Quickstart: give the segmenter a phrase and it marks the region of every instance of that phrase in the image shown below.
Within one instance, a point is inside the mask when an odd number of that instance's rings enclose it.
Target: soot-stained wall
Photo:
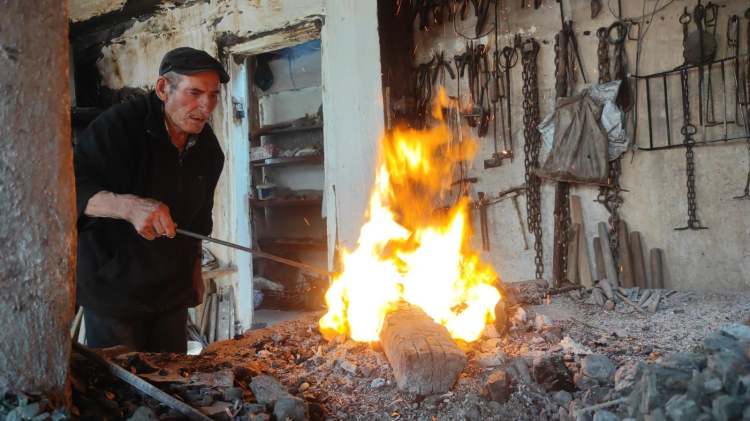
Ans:
[[[675,227],[685,227],[687,219],[686,159],[684,148],[659,151],[631,151],[624,156],[621,183],[625,201],[620,208],[620,215],[627,222],[629,230],[642,232],[648,272],[649,247],[665,250],[665,287],[717,291],[738,291],[750,288],[750,202],[731,198],[742,194],[748,170],[748,149],[744,139],[695,148],[696,189],[699,219],[709,230],[674,231]],[[535,38],[542,46],[537,60],[542,118],[553,111],[555,92],[554,56],[554,36],[561,30],[559,4],[548,0],[537,11],[532,7],[520,8],[519,1],[497,1],[501,49],[511,43],[514,34]],[[622,2],[624,17],[637,18],[647,13],[642,30],[649,28],[642,42],[639,74],[649,74],[670,70],[682,64],[682,26],[677,22],[685,6],[691,11],[697,1],[675,1],[651,17],[656,0]],[[488,207],[490,251],[481,252],[484,259],[492,264],[503,280],[515,281],[535,278],[533,236],[526,232],[529,250],[523,250],[520,227],[510,200]],[[511,101],[515,158],[513,163],[507,161],[499,168],[484,170],[482,160],[490,158],[493,149],[492,126],[487,137],[477,139],[481,148],[467,175],[480,180],[469,188],[475,200],[477,191],[488,192],[492,198],[500,191],[524,184],[522,66],[518,63],[511,71]],[[452,21],[438,25],[431,23],[427,31],[419,32],[415,20],[413,66],[430,61],[434,53],[444,52],[447,59],[464,52],[469,41],[461,37],[458,32],[474,37],[476,20],[471,5],[468,18],[457,22],[455,31]],[[588,82],[597,81],[597,28],[608,26],[616,20],[606,5],[596,19],[591,20],[589,0],[563,1],[566,19],[572,19]],[[571,194],[580,195],[591,262],[594,263],[592,240],[597,235],[597,222],[607,222],[609,215],[601,204],[595,203],[598,188],[572,185]],[[749,5],[747,1],[718,1],[719,13],[716,35],[718,40],[717,58],[725,57],[727,19],[734,13],[741,17],[740,53],[747,53],[744,36],[748,21],[742,16]],[[554,184],[544,181],[541,198],[545,278],[551,280],[552,263]],[[666,142],[665,107],[656,100],[653,109],[655,142]],[[671,110],[673,142],[682,142],[677,124],[681,124],[679,87],[674,84]],[[645,86],[640,85],[639,146],[648,145],[645,105]],[[717,66],[713,67],[715,114],[722,113],[722,96]],[[635,74],[637,41],[625,41],[631,73]],[[488,45],[488,52],[494,52],[494,31],[473,43]],[[474,212],[475,248],[481,250],[478,214]],[[469,102],[466,76],[462,81],[461,98],[464,107]],[[457,94],[456,82],[447,77],[446,92],[453,97]],[[525,210],[526,199],[522,196],[519,200],[524,229],[528,229]],[[697,76],[693,73],[692,106],[697,107]],[[491,5],[484,31],[490,30],[495,22]],[[730,121],[734,116],[731,86],[728,92]],[[742,128],[729,124],[729,136],[741,133]],[[585,87],[579,74],[575,93]],[[547,155],[544,145],[539,162],[545,163]],[[689,31],[697,29],[692,22]],[[699,115],[694,108],[694,120]]]

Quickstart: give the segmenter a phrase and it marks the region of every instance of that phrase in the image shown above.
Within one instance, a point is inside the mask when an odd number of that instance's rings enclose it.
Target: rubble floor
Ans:
[[[611,312],[591,303],[589,293],[577,300],[565,294],[539,300],[541,304],[516,306],[509,310],[514,326],[507,334],[468,343],[457,341],[469,358],[469,365],[448,393],[425,396],[400,391],[386,357],[377,344],[358,343],[341,336],[329,342],[322,338],[316,323],[324,312],[308,313],[270,328],[255,330],[212,345],[199,356],[172,354],[140,354],[156,366],[148,379],[164,390],[195,406],[201,404],[189,400],[190,393],[204,395],[207,389],[216,388],[216,401],[231,387],[241,387],[242,400],[247,406],[257,401],[249,386],[253,376],[269,376],[279,381],[291,394],[304,399],[309,404],[310,420],[409,420],[430,421],[453,420],[567,420],[565,407],[554,400],[555,393],[530,380],[523,363],[530,368],[532,359],[556,354],[563,355],[570,370],[576,374],[585,355],[570,349],[570,344],[593,353],[606,355],[616,368],[638,359],[649,364],[664,355],[693,351],[707,335],[731,323],[747,324],[750,314],[750,293],[721,294],[671,291],[664,294],[660,308],[655,314],[644,315],[621,302]],[[72,360],[74,403],[73,420],[104,419],[129,419],[140,406],[150,406],[162,420],[179,420],[181,416],[118,380],[106,380],[100,369],[96,374],[92,366],[75,353]],[[487,378],[499,369],[511,373],[517,383],[506,404],[491,401]],[[118,356],[112,360],[134,372],[133,353]],[[269,415],[245,416],[241,419],[270,419]],[[87,406],[105,403],[104,412]],[[539,319],[551,320],[552,325],[538,326]],[[105,411],[114,411],[118,416],[102,416]],[[213,419],[227,419],[224,411]],[[195,379],[202,379],[209,385],[200,386]],[[572,397],[579,400],[582,392],[575,392]],[[243,406],[234,397],[234,407]]]
[[[240,366],[256,361],[267,375],[274,377],[291,390],[302,379],[311,386],[305,392],[324,405],[327,411],[326,419],[359,420],[537,420],[541,411],[553,404],[552,393],[542,395],[535,384],[527,386],[521,382],[506,404],[491,403],[486,389],[488,375],[504,366],[481,367],[495,355],[500,362],[507,362],[515,356],[532,358],[553,353],[565,353],[556,342],[539,341],[540,332],[527,325],[528,331],[514,339],[507,335],[502,341],[484,339],[461,345],[469,355],[470,366],[460,377],[452,390],[442,395],[422,396],[405,393],[398,389],[384,353],[376,351],[370,345],[351,341],[330,343],[322,339],[316,328],[316,322],[323,313],[310,313],[267,329],[248,332],[237,339],[213,344],[203,355],[195,357],[175,356],[169,361],[162,359],[161,363],[176,367],[187,364],[196,369],[206,364]],[[643,315],[621,302],[613,312],[563,295],[550,297],[549,304],[523,305],[530,325],[538,313],[548,315],[565,336],[595,352],[607,355],[618,367],[627,360],[653,361],[661,355],[679,352],[690,352],[707,335],[730,323],[746,323],[750,317],[750,293],[723,294],[688,292],[671,292],[655,314]],[[342,361],[357,367],[354,374],[341,368]],[[307,361],[296,365],[293,360],[306,357]]]

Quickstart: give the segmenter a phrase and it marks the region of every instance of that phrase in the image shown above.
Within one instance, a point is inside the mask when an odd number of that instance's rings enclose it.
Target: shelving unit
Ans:
[[[251,135],[251,139],[255,140],[260,138],[262,136],[285,134],[298,133],[312,131],[316,131],[323,130],[323,125],[314,125],[312,126],[288,127],[266,130],[262,127],[258,131],[257,133]]]
[[[260,208],[273,208],[277,207],[300,206],[322,206],[322,199],[276,199],[272,198],[265,200],[253,200],[253,206]]]
[[[283,166],[301,165],[318,164],[322,164],[324,161],[324,154],[316,154],[318,155],[313,155],[294,157],[287,157],[271,158],[260,161],[251,162],[252,165],[256,167]]]
[[[317,267],[327,267],[327,233],[326,220],[323,215],[325,180],[324,171],[325,153],[309,155],[277,157],[251,161],[252,181],[251,202],[253,242],[261,250]],[[319,43],[314,42],[273,52],[258,62],[267,60],[275,82],[264,92],[254,82],[253,74],[249,75],[250,97],[250,143],[252,147],[275,145],[281,150],[294,150],[324,146],[323,129],[324,124],[321,112],[322,86]],[[292,292],[295,287],[294,282],[289,280],[285,270],[264,259],[259,259],[256,274],[283,284]],[[265,291],[263,308],[291,309],[291,297],[275,296],[273,292]],[[271,182],[277,185],[275,197],[257,200],[257,184]],[[310,289],[306,286],[294,299],[299,299]]]

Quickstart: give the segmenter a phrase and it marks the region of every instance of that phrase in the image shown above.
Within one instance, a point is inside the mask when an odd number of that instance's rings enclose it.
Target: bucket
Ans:
[[[188,341],[187,344],[187,354],[190,355],[200,355],[203,349],[203,347],[200,342],[194,341]]]
[[[267,182],[266,183],[260,184],[256,186],[258,193],[258,200],[265,200],[271,197],[273,197],[277,186],[273,183]]]

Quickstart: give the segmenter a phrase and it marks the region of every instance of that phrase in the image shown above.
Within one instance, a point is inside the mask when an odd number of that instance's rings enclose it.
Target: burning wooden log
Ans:
[[[422,394],[442,393],[451,389],[457,378],[469,364],[465,354],[452,339],[446,327],[437,323],[420,308],[407,303],[400,303],[398,309],[390,313],[385,317],[379,337],[384,351],[392,367],[399,388],[408,392]]]

